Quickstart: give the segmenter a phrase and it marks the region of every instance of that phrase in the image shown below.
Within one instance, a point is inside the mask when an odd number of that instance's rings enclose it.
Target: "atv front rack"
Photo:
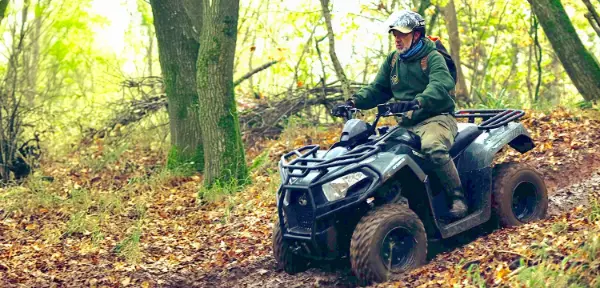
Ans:
[[[326,174],[328,168],[358,163],[374,155],[380,150],[380,146],[368,145],[359,147],[346,154],[329,159],[318,159],[316,154],[319,149],[319,145],[309,145],[287,153],[281,157],[281,169],[286,169],[287,179],[291,177],[305,177],[312,171],[319,170]],[[289,161],[292,156],[298,157]]]
[[[466,110],[460,110],[455,113],[455,118],[468,118],[468,123],[475,123],[475,118],[480,118],[484,121],[477,125],[480,130],[488,130],[498,128],[506,125],[511,122],[515,121],[523,117],[526,113],[522,110],[508,109],[490,109],[486,110],[482,109],[481,110],[475,109],[470,109]]]

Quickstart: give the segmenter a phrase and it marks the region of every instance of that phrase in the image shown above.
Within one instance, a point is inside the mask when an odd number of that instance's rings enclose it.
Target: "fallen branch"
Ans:
[[[251,141],[256,137],[275,137],[284,129],[280,122],[293,115],[299,115],[313,107],[322,105],[328,109],[332,107],[333,103],[343,101],[342,88],[338,81],[323,85],[319,83],[316,87],[293,90],[291,95],[285,92],[267,98],[278,100],[264,101],[251,108],[240,111],[239,118],[241,129],[245,140]],[[141,99],[136,99],[123,103],[118,104],[121,108],[117,110],[114,117],[101,129],[90,129],[85,138],[90,139],[96,137],[103,138],[118,127],[132,124],[138,122],[147,116],[164,108],[168,105],[167,98],[165,94],[158,94],[150,97],[146,96]],[[141,85],[130,80],[123,83],[125,87],[133,87],[143,92]],[[351,83],[352,90],[357,90],[366,84],[358,83]],[[260,69],[264,70],[267,65],[275,65],[272,61],[252,71],[256,74]]]
[[[270,62],[269,62],[249,72],[234,82],[234,87],[238,85],[242,82],[248,79],[253,76],[253,75],[262,71],[266,69],[279,62],[278,60]]]

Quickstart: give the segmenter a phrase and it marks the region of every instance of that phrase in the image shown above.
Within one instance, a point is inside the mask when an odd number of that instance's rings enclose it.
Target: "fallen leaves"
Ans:
[[[127,148],[115,159],[96,171],[89,166],[89,159],[106,159],[112,148],[99,140],[87,150],[77,151],[62,163],[45,163],[46,173],[57,179],[43,187],[48,194],[16,188],[10,192],[22,204],[9,211],[5,205],[0,206],[3,216],[0,220],[0,283],[9,286],[71,286],[110,287],[121,286],[148,287],[165,286],[171,276],[180,273],[199,275],[243,267],[262,259],[270,259],[272,221],[275,216],[274,194],[279,182],[275,167],[282,154],[300,146],[312,144],[328,147],[339,139],[340,124],[328,129],[294,129],[277,140],[267,141],[248,148],[250,160],[267,149],[270,161],[252,175],[253,184],[240,193],[231,193],[215,204],[198,201],[197,195],[202,179],[200,175],[159,177],[157,168],[163,165],[163,155],[154,150],[135,147]],[[460,286],[466,281],[464,264],[470,262],[479,266],[482,279],[490,285],[504,286],[515,276],[515,261],[535,261],[534,249],[541,249],[560,259],[561,255],[569,255],[575,248],[589,243],[593,229],[600,229],[600,216],[593,221],[582,218],[582,209],[544,222],[534,223],[518,229],[506,229],[467,243],[464,247],[438,255],[432,263],[407,275],[405,281],[413,286],[431,287]],[[563,109],[547,114],[534,113],[522,120],[538,146],[523,156],[509,148],[497,157],[496,161],[527,161],[559,185],[569,182],[593,167],[579,165],[600,148],[600,121],[573,115]],[[128,235],[127,231],[137,221],[143,222],[139,245],[140,263],[129,263],[112,250]],[[74,211],[83,211],[94,220],[92,228],[70,235],[64,233],[66,225]],[[272,267],[266,264],[251,272],[263,278],[272,276]],[[553,230],[554,223],[562,223],[560,227]],[[180,286],[195,286],[184,281]],[[1,198],[0,204],[7,203],[7,198]],[[89,192],[76,194],[75,190]]]

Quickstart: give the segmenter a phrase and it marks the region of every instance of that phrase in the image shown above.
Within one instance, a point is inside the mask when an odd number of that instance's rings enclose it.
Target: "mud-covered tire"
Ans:
[[[493,214],[502,227],[513,227],[537,220],[545,218],[547,214],[548,206],[548,198],[547,189],[543,179],[540,174],[533,168],[525,164],[519,163],[507,163],[498,165],[494,169],[492,199],[492,204]]]
[[[423,224],[417,215],[406,206],[399,204],[386,204],[371,211],[360,220],[355,229],[351,239],[350,254],[350,258],[352,270],[361,285],[367,285],[373,282],[382,282],[387,280],[391,274],[399,273],[413,269],[422,265],[426,262],[427,250],[427,237]],[[401,231],[408,238],[402,238],[413,241],[407,251],[406,260],[402,261],[403,264],[397,267],[389,267],[390,261],[384,261],[382,253],[384,253],[383,243],[391,233],[397,233],[393,231]]]
[[[306,271],[308,269],[309,263],[308,259],[296,254],[292,253],[289,246],[283,239],[283,235],[279,225],[279,221],[275,221],[273,225],[273,234],[272,238],[273,246],[273,255],[275,259],[277,264],[277,268],[283,270],[287,273],[292,275],[298,273]]]

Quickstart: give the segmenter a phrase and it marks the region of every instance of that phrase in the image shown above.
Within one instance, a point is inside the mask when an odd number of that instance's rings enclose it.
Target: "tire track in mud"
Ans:
[[[295,275],[289,275],[278,269],[272,255],[268,255],[248,263],[236,265],[223,270],[197,274],[191,271],[183,272],[173,275],[163,275],[163,280],[167,287],[355,287],[357,282],[350,270],[349,261],[343,261],[319,263],[317,267]],[[592,155],[594,161],[579,163],[586,166],[582,170],[575,167],[565,167],[564,171],[545,171],[544,176],[551,179],[549,187],[549,216],[562,214],[580,205],[588,205],[590,200],[588,197],[591,191],[600,191],[600,164],[596,155]],[[440,253],[452,251],[458,249],[479,237],[487,235],[497,230],[485,230],[481,229],[472,235],[461,235],[456,239],[450,240],[454,244],[435,252],[432,258]],[[453,263],[440,263],[438,267],[444,270],[444,266]],[[574,179],[578,182],[569,185],[567,181]],[[433,261],[428,264],[437,264]]]

